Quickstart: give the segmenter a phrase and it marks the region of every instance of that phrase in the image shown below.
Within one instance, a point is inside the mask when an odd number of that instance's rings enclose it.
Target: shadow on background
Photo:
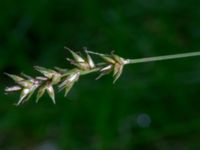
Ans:
[[[54,66],[69,67],[65,59],[69,54],[63,47],[67,46],[77,51],[82,51],[82,47],[86,46],[91,50],[104,53],[108,53],[113,50],[118,54],[126,58],[136,58],[195,51],[200,48],[200,18],[199,1],[191,0],[168,0],[158,1],[154,0],[100,1],[89,0],[85,1],[63,0],[54,1],[46,0],[24,0],[18,1],[8,0],[0,2],[0,65],[1,73],[0,80],[1,84],[0,101],[0,149],[7,150],[58,150],[62,149],[71,150],[98,150],[114,149],[127,150],[132,149],[165,150],[171,149],[194,150],[199,149],[200,129],[199,93],[200,87],[200,64],[199,57],[127,66],[123,75],[117,83],[113,86],[111,77],[105,77],[98,81],[93,80],[98,74],[83,76],[66,98],[63,97],[63,93],[56,93],[57,105],[53,105],[47,95],[41,99],[39,104],[34,104],[35,97],[20,107],[16,107],[12,104],[17,102],[19,94],[8,95],[4,95],[3,89],[8,85],[12,84],[11,80],[4,76],[3,71],[16,74],[23,72],[33,76],[37,74],[31,66],[38,65],[53,68]]]

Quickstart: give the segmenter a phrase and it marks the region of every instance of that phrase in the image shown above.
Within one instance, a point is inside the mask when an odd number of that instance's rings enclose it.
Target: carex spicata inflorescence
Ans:
[[[65,48],[71,53],[72,57],[66,59],[75,67],[71,69],[64,69],[57,67],[50,69],[38,66],[34,66],[34,69],[40,73],[40,76],[32,77],[27,75],[23,73],[20,75],[16,75],[4,73],[9,77],[15,81],[15,85],[5,88],[5,93],[17,92],[21,91],[20,97],[16,105],[20,105],[29,100],[34,93],[36,93],[36,102],[38,102],[43,95],[47,92],[54,104],[56,103],[55,98],[55,93],[54,89],[57,84],[58,90],[59,91],[65,90],[65,96],[67,96],[69,92],[82,75],[84,75],[95,72],[99,72],[99,76],[96,78],[98,79],[107,74],[112,73],[114,79],[113,84],[118,80],[122,73],[125,65],[146,62],[163,60],[180,58],[196,56],[200,56],[200,52],[195,52],[179,54],[153,57],[136,59],[125,59],[113,53],[109,54],[103,54],[89,51],[84,47],[84,55],[80,54],[66,47]],[[94,62],[90,54],[100,57],[102,61],[97,63]]]
[[[68,61],[75,67],[71,69],[64,69],[56,67],[54,69],[50,69],[38,66],[34,66],[35,70],[42,74],[42,76],[32,77],[27,75],[23,73],[20,75],[15,75],[7,73],[4,73],[15,81],[15,85],[8,87],[4,88],[6,93],[15,92],[19,92],[20,90],[21,94],[19,100],[16,105],[19,105],[29,100],[34,93],[38,93],[36,95],[36,102],[38,102],[43,95],[47,92],[54,104],[56,103],[55,99],[55,95],[54,86],[58,85],[57,86],[59,91],[65,90],[65,96],[67,96],[69,92],[76,82],[79,80],[80,76],[94,72],[100,72],[98,79],[102,76],[109,73],[113,71],[114,81],[114,82],[118,79],[122,72],[124,64],[124,59],[114,54],[108,55],[97,53],[96,53],[89,51],[85,48],[84,49],[84,56],[81,55],[66,47],[65,48],[71,53],[72,57],[73,58],[67,58],[67,62]],[[103,62],[96,64],[93,60],[90,54],[95,54],[101,57],[103,61]]]

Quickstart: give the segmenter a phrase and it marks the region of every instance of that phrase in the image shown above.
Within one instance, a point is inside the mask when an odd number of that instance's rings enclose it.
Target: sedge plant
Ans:
[[[148,62],[165,60],[181,58],[197,56],[200,56],[200,52],[194,52],[179,54],[160,56],[144,58],[134,59],[126,59],[113,53],[109,54],[103,54],[89,51],[84,47],[84,55],[79,54],[75,52],[67,47],[64,47],[71,53],[72,57],[66,59],[73,65],[73,69],[64,69],[56,67],[54,69],[50,69],[38,66],[34,66],[34,69],[42,75],[34,77],[21,73],[21,75],[17,75],[6,73],[5,74],[15,81],[15,85],[5,88],[5,93],[17,92],[21,92],[20,97],[16,105],[22,104],[30,99],[35,92],[36,94],[36,102],[38,102],[43,95],[47,92],[51,99],[54,104],[56,104],[54,87],[57,86],[59,91],[65,90],[65,96],[67,96],[69,92],[77,81],[79,80],[81,76],[97,72],[99,73],[98,79],[105,75],[112,73],[114,78],[113,83],[117,81],[123,72],[124,66],[132,64]],[[90,55],[95,55],[101,58],[102,61],[95,63]]]

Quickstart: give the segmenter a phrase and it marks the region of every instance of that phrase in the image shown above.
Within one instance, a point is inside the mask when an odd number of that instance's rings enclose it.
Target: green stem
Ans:
[[[131,64],[140,63],[149,62],[156,61],[167,60],[171,59],[184,58],[189,57],[200,56],[200,52],[192,52],[188,53],[177,54],[169,55],[161,56],[151,57],[145,58],[133,59],[129,59],[125,60],[125,64]]]

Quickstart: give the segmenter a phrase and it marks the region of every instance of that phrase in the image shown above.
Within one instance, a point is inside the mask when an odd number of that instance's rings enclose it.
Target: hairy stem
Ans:
[[[125,64],[130,64],[141,63],[148,62],[157,61],[166,60],[173,59],[182,58],[189,57],[200,56],[200,52],[192,52],[188,53],[177,54],[169,55],[162,56],[150,57],[145,58],[133,59],[127,59],[125,62]]]

